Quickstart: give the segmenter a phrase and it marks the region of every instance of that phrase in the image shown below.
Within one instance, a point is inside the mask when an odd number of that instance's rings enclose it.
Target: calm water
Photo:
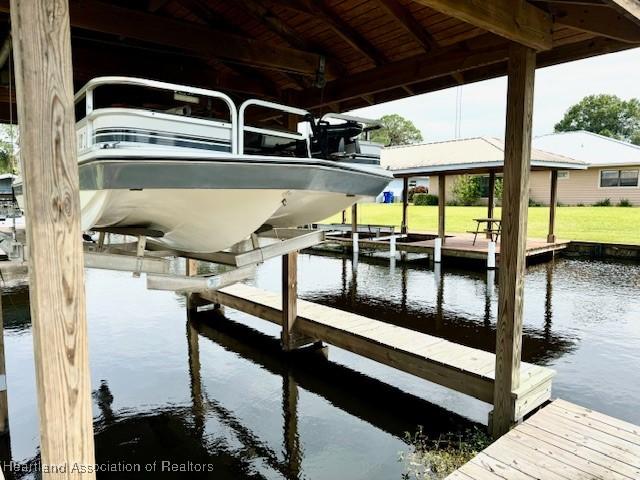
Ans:
[[[291,478],[322,479],[399,479],[403,470],[397,454],[408,449],[403,434],[422,425],[429,434],[464,431],[478,422],[485,423],[490,406],[330,346],[328,362],[320,354],[287,356],[279,352],[277,327],[228,309],[227,319],[205,311],[188,324],[183,299],[173,293],[146,291],[145,281],[124,273],[89,270],[86,275],[97,458],[99,462],[133,462],[141,465],[164,460],[179,464],[211,464],[212,474],[164,474],[165,478],[268,479]],[[562,259],[527,269],[523,360],[552,366],[558,371],[553,394],[639,424],[640,368],[640,265],[586,260]],[[299,269],[300,292],[302,297],[486,350],[494,348],[497,287],[491,273],[472,273],[450,269],[434,270],[422,262],[391,265],[388,259],[360,258],[355,270],[350,258],[301,255]],[[12,458],[26,465],[38,458],[38,436],[32,344],[27,291],[20,288],[3,295],[7,373],[9,391]],[[279,290],[279,260],[265,263],[252,283],[271,290]],[[99,478],[150,478],[152,474],[100,474]]]

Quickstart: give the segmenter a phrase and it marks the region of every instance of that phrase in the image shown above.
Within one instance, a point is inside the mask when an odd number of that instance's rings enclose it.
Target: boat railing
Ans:
[[[245,113],[248,107],[256,106],[283,112],[303,117],[307,117],[309,113],[307,110],[263,100],[255,99],[249,99],[242,103],[239,109],[238,122],[238,136],[237,141],[239,154],[244,154],[245,132],[251,132],[261,135],[284,138],[296,141],[304,141],[307,146],[308,153],[310,148],[308,135],[302,133],[277,130],[253,126],[245,124]]]
[[[114,76],[106,76],[104,77],[98,77],[89,81],[84,87],[77,92],[74,98],[77,106],[83,99],[85,102],[86,128],[86,137],[89,144],[93,144],[93,132],[91,119],[94,108],[94,90],[100,86],[111,85],[125,85],[143,87],[160,90],[170,91],[177,95],[182,94],[186,96],[192,95],[197,96],[201,96],[218,99],[225,103],[229,111],[229,116],[230,122],[227,124],[217,124],[230,130],[231,154],[238,154],[238,114],[233,100],[227,95],[218,91],[169,83],[165,82],[132,77]]]

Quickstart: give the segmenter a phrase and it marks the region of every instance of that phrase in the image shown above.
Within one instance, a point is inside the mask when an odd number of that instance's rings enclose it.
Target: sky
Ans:
[[[421,130],[424,141],[441,141],[455,138],[456,92],[460,87],[462,98],[460,138],[483,136],[504,137],[505,124],[507,79],[504,77],[490,80],[354,110],[354,114],[370,118],[378,118],[383,115],[397,113],[410,120]],[[554,132],[554,126],[571,106],[590,94],[614,94],[626,100],[633,97],[640,98],[640,48],[605,55],[537,70],[535,84],[534,99],[533,136]]]

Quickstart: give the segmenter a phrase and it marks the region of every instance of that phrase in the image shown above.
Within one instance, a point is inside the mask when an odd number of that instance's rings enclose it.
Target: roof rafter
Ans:
[[[274,4],[279,5],[294,11],[316,17],[328,26],[340,37],[353,48],[365,56],[375,64],[380,65],[386,62],[388,59],[377,50],[358,32],[341,18],[333,13],[323,2],[317,2],[313,0],[267,0]]]
[[[194,24],[162,17],[142,11],[125,8],[92,0],[71,0],[70,5],[71,26],[88,30],[125,37],[189,51],[198,56],[208,58],[215,57],[238,63],[248,64],[255,67],[285,71],[311,76],[315,75],[322,55],[297,49],[269,46],[247,39],[242,36],[229,34]],[[327,78],[336,78],[336,69],[327,61],[326,68]],[[9,0],[0,0],[0,11],[9,12]]]
[[[430,50],[438,46],[436,41],[427,31],[413,16],[409,11],[395,0],[378,0],[379,3],[386,9],[388,13],[392,15],[400,25],[406,29],[411,35],[422,47],[426,51]]]
[[[530,4],[525,0],[468,0],[462,1],[440,0],[413,0],[439,12],[501,36],[537,50],[547,50],[552,48],[552,20],[548,13]],[[629,2],[635,0],[614,0],[621,2]]]

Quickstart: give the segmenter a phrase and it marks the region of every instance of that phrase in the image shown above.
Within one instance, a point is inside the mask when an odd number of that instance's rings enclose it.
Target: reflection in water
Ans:
[[[445,338],[451,341],[487,351],[495,351],[495,313],[493,305],[497,300],[494,271],[487,271],[484,292],[484,313],[468,315],[448,309],[445,300],[447,292],[447,281],[456,276],[468,277],[474,280],[481,278],[482,273],[451,270],[444,272],[441,264],[437,263],[433,264],[433,276],[435,288],[435,302],[430,304],[409,301],[409,264],[401,263],[399,304],[388,298],[380,298],[372,296],[367,288],[357,292],[357,275],[352,271],[352,281],[348,292],[328,291],[313,291],[302,294],[305,299],[411,329],[420,332]],[[575,349],[575,338],[551,332],[552,310],[551,298],[553,275],[553,263],[547,263],[545,267],[547,272],[547,290],[544,317],[545,321],[543,330],[528,325],[524,326],[522,361],[544,364]],[[360,261],[380,266],[380,259],[361,257]],[[462,293],[462,300],[464,303],[466,293]],[[469,301],[475,300],[473,296],[469,295]],[[385,266],[378,267],[383,271]],[[347,276],[344,269],[342,275]]]

